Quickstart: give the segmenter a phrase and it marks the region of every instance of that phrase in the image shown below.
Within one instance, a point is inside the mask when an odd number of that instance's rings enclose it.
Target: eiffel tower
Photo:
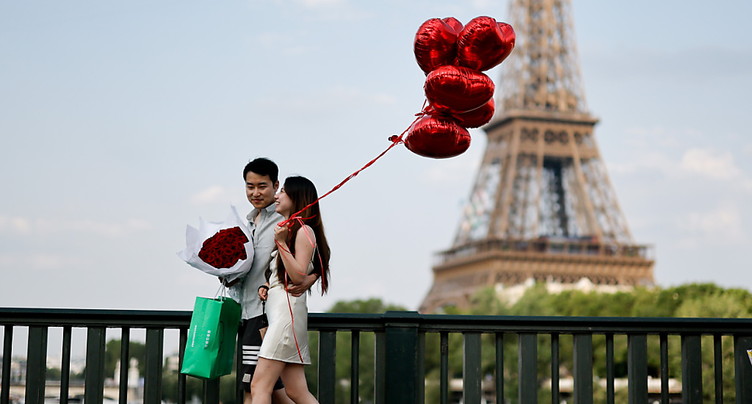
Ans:
[[[464,307],[478,290],[490,286],[500,289],[532,281],[571,284],[585,281],[595,285],[628,287],[653,284],[653,262],[651,246],[635,244],[619,206],[594,137],[594,128],[598,120],[588,112],[579,67],[570,2],[566,0],[510,0],[510,22],[518,35],[515,50],[502,65],[496,116],[483,128],[487,135],[486,149],[452,247],[437,254],[433,284],[419,310],[425,313],[437,312],[446,306]]]

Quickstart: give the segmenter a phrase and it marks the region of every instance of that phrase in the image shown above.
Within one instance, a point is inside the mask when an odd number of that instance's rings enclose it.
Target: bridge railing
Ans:
[[[614,403],[704,403],[752,403],[752,367],[746,350],[752,349],[752,319],[536,317],[425,315],[412,312],[389,312],[382,314],[310,314],[309,321],[316,364],[313,390],[321,403],[349,402],[402,403],[535,403],[539,402]],[[59,395],[61,404],[67,402],[74,330],[86,330],[84,402],[103,402],[105,349],[108,330],[117,329],[121,338],[118,402],[127,403],[129,341],[134,331],[145,333],[145,371],[143,382],[144,404],[161,403],[166,333],[177,333],[180,356],[186,341],[191,312],[175,311],[38,309],[0,308],[0,329],[3,335],[0,383],[0,404],[10,404],[11,366],[13,346],[22,341],[26,345],[25,404],[42,404],[46,395]],[[61,334],[61,370],[55,391],[46,391],[46,365],[51,330]],[[220,383],[215,380],[203,382],[202,403],[219,403]],[[186,403],[186,376],[176,374],[179,404]],[[373,358],[372,371],[364,371],[363,356]],[[359,386],[373,385],[371,397]],[[348,374],[342,375],[343,354]],[[242,392],[236,390],[236,402],[241,402]],[[14,337],[24,334],[25,342]],[[371,345],[372,352],[362,352]]]

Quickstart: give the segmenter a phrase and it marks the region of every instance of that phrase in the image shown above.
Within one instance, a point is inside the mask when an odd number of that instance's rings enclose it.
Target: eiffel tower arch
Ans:
[[[594,130],[598,120],[588,112],[579,67],[570,2],[566,0],[510,0],[510,21],[517,34],[517,43],[514,51],[501,67],[501,80],[497,94],[497,112],[493,120],[483,128],[487,136],[486,149],[452,246],[437,254],[432,285],[419,310],[425,313],[435,312],[448,305],[464,307],[478,290],[490,286],[504,288],[525,283],[531,280],[567,284],[590,282],[595,285],[630,286],[654,284],[652,247],[634,243],[597,146]]]

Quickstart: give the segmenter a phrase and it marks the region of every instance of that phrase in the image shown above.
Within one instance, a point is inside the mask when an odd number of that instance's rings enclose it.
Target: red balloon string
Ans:
[[[312,202],[293,214],[287,219],[279,223],[278,226],[286,226],[291,227],[294,221],[298,221],[303,226],[305,220],[313,218],[315,216],[301,218],[300,214],[314,205],[322,199],[337,190],[350,180],[369,167],[382,157],[397,144],[403,143],[403,138],[412,125],[422,117],[427,114],[427,100],[424,101],[421,111],[415,114],[416,118],[400,135],[391,135],[388,139],[391,143],[388,147],[377,156],[362,167],[351,174],[330,190]],[[321,265],[322,271],[321,276],[323,280],[326,275],[323,269],[323,261],[318,250],[316,252]],[[278,243],[277,246],[283,250],[289,252]],[[310,241],[313,243],[310,235],[306,234]]]
[[[304,229],[304,233],[306,237],[311,245],[315,250],[320,263],[320,268],[322,268],[321,278],[323,282],[326,276],[324,269],[323,268],[323,260],[317,248],[316,250],[316,244],[312,237],[312,235],[304,225],[304,221],[315,217],[316,215],[304,218],[298,217],[293,218],[300,223],[302,229]],[[278,249],[293,255],[288,249],[276,240],[275,239],[275,243]],[[307,275],[309,274],[301,272],[297,271],[301,275]],[[288,227],[292,225],[290,224]]]
[[[297,219],[301,213],[317,203],[322,199],[337,190],[350,180],[356,176],[361,172],[373,164],[395,146],[398,144],[403,142],[403,138],[405,134],[409,129],[412,123],[398,136],[394,135],[389,137],[388,140],[392,143],[382,152],[376,157],[359,169],[351,174],[323,195],[300,210],[292,215],[287,219],[277,224],[280,226],[291,226],[291,221]],[[425,109],[426,102],[424,100],[424,109],[415,115],[419,117],[412,122],[415,123],[420,117],[426,114]]]
[[[304,362],[298,341],[297,336],[295,332],[295,322],[290,300],[290,295],[287,291],[287,278],[286,276],[284,284],[289,311],[291,319],[292,332],[297,351],[300,359],[301,363],[305,363]]]
[[[294,220],[299,222],[303,226],[305,220],[313,218],[314,216],[304,218],[300,217],[300,214],[314,205],[322,199],[337,190],[350,180],[369,167],[382,157],[397,144],[403,143],[403,137],[410,127],[414,123],[423,116],[427,114],[426,109],[426,102],[425,100],[421,112],[414,114],[418,117],[399,135],[390,136],[388,139],[391,143],[388,147],[377,156],[362,167],[351,174],[330,190],[297,212],[293,214],[287,219],[278,223],[278,226],[292,226]],[[288,304],[288,308],[291,317],[294,341],[302,364],[303,360],[302,356],[296,335],[294,331],[294,316],[291,305],[289,294],[287,290],[288,284],[287,278],[285,275],[284,283]],[[317,249],[317,254],[321,264],[322,270],[322,280],[325,276],[325,272],[323,269],[323,261]],[[286,252],[291,252],[275,240],[276,247]],[[316,245],[306,230],[306,236],[313,245]]]
[[[284,276],[284,286],[291,320],[292,330],[294,340],[299,357],[302,363],[304,362],[295,330],[295,321],[290,299],[290,294],[287,288],[289,285],[287,276]],[[310,219],[315,216],[304,218],[296,217],[295,219],[300,223],[305,235],[310,243],[315,248],[315,242],[311,236],[312,236],[306,227],[303,227],[304,223],[303,220]],[[281,243],[275,240],[275,244],[279,250],[292,254],[290,250]],[[322,269],[322,281],[326,275],[323,269],[323,261],[320,254],[316,248],[316,252]],[[302,275],[306,275],[308,274],[298,271],[297,272]]]

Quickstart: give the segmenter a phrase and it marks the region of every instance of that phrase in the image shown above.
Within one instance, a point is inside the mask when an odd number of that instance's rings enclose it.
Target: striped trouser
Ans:
[[[240,331],[241,361],[242,383],[249,384],[258,362],[258,357],[262,339],[259,331],[259,327],[263,326],[260,316],[242,321]]]
[[[244,371],[242,379],[242,383],[250,383],[253,371],[258,362],[258,358],[260,347],[260,345],[242,345],[242,361],[243,369],[249,369],[249,371]]]

